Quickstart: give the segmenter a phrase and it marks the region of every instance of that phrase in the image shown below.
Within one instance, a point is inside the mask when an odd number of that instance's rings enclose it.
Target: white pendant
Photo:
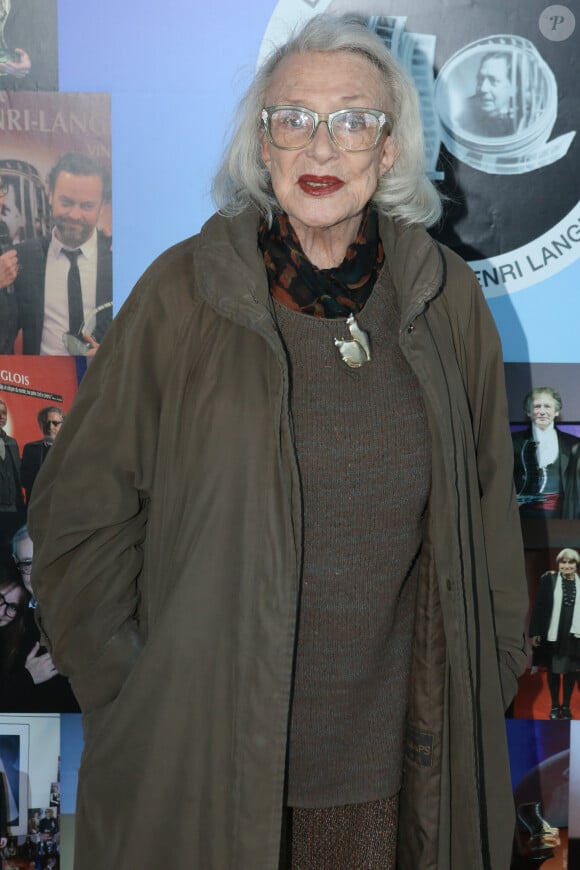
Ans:
[[[360,367],[371,360],[370,342],[368,333],[361,329],[357,323],[354,315],[351,314],[345,322],[352,338],[349,340],[334,339],[335,344],[339,350],[342,359],[347,366],[356,368]]]

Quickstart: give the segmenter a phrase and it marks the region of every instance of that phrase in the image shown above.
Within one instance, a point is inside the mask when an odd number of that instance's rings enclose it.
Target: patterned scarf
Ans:
[[[378,233],[378,218],[374,209],[367,205],[356,238],[347,249],[344,259],[339,266],[328,269],[319,269],[308,260],[286,214],[275,215],[271,229],[264,219],[259,226],[258,243],[263,255],[272,296],[287,307],[316,317],[329,318],[345,317],[361,310],[369,297],[384,261],[384,249]]]

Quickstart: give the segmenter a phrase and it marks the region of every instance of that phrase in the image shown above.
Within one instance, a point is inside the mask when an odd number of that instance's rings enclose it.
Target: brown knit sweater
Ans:
[[[422,516],[430,488],[430,440],[419,387],[398,347],[398,315],[388,269],[384,268],[357,322],[371,337],[372,360],[359,369],[349,369],[341,359],[333,339],[350,337],[344,320],[316,319],[274,303],[279,326],[289,357],[291,376],[291,408],[303,491],[304,557],[290,734],[287,802],[288,806],[325,807],[364,802],[392,796],[400,789],[404,719],[407,700],[417,561],[422,535]]]

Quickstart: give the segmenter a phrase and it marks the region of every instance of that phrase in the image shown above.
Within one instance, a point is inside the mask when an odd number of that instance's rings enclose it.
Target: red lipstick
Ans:
[[[311,196],[319,197],[331,194],[337,191],[344,186],[344,181],[334,176],[322,176],[305,174],[298,177],[298,184],[303,192]]]

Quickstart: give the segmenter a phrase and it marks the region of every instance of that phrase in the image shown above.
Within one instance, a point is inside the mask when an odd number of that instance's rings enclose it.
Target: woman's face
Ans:
[[[14,608],[19,608],[23,601],[25,593],[23,588],[18,586],[9,586],[3,589],[0,588],[0,628],[8,625],[12,623],[17,614]]]
[[[293,227],[301,241],[315,230],[332,229],[351,237],[346,246],[353,240],[359,227],[361,213],[375,191],[380,177],[393,166],[397,151],[393,139],[384,132],[375,147],[369,151],[351,152],[340,150],[331,139],[326,125],[322,122],[311,142],[302,149],[292,151],[276,148],[262,135],[262,157],[271,175],[273,190],[282,209],[288,214]],[[328,113],[345,108],[371,108],[390,113],[391,107],[377,70],[363,57],[347,51],[325,53],[317,52],[286,57],[277,67],[266,96],[266,105],[296,105],[320,113]]]
[[[569,579],[573,578],[576,572],[577,568],[577,563],[567,557],[563,557],[558,563],[558,569],[563,578]]]

